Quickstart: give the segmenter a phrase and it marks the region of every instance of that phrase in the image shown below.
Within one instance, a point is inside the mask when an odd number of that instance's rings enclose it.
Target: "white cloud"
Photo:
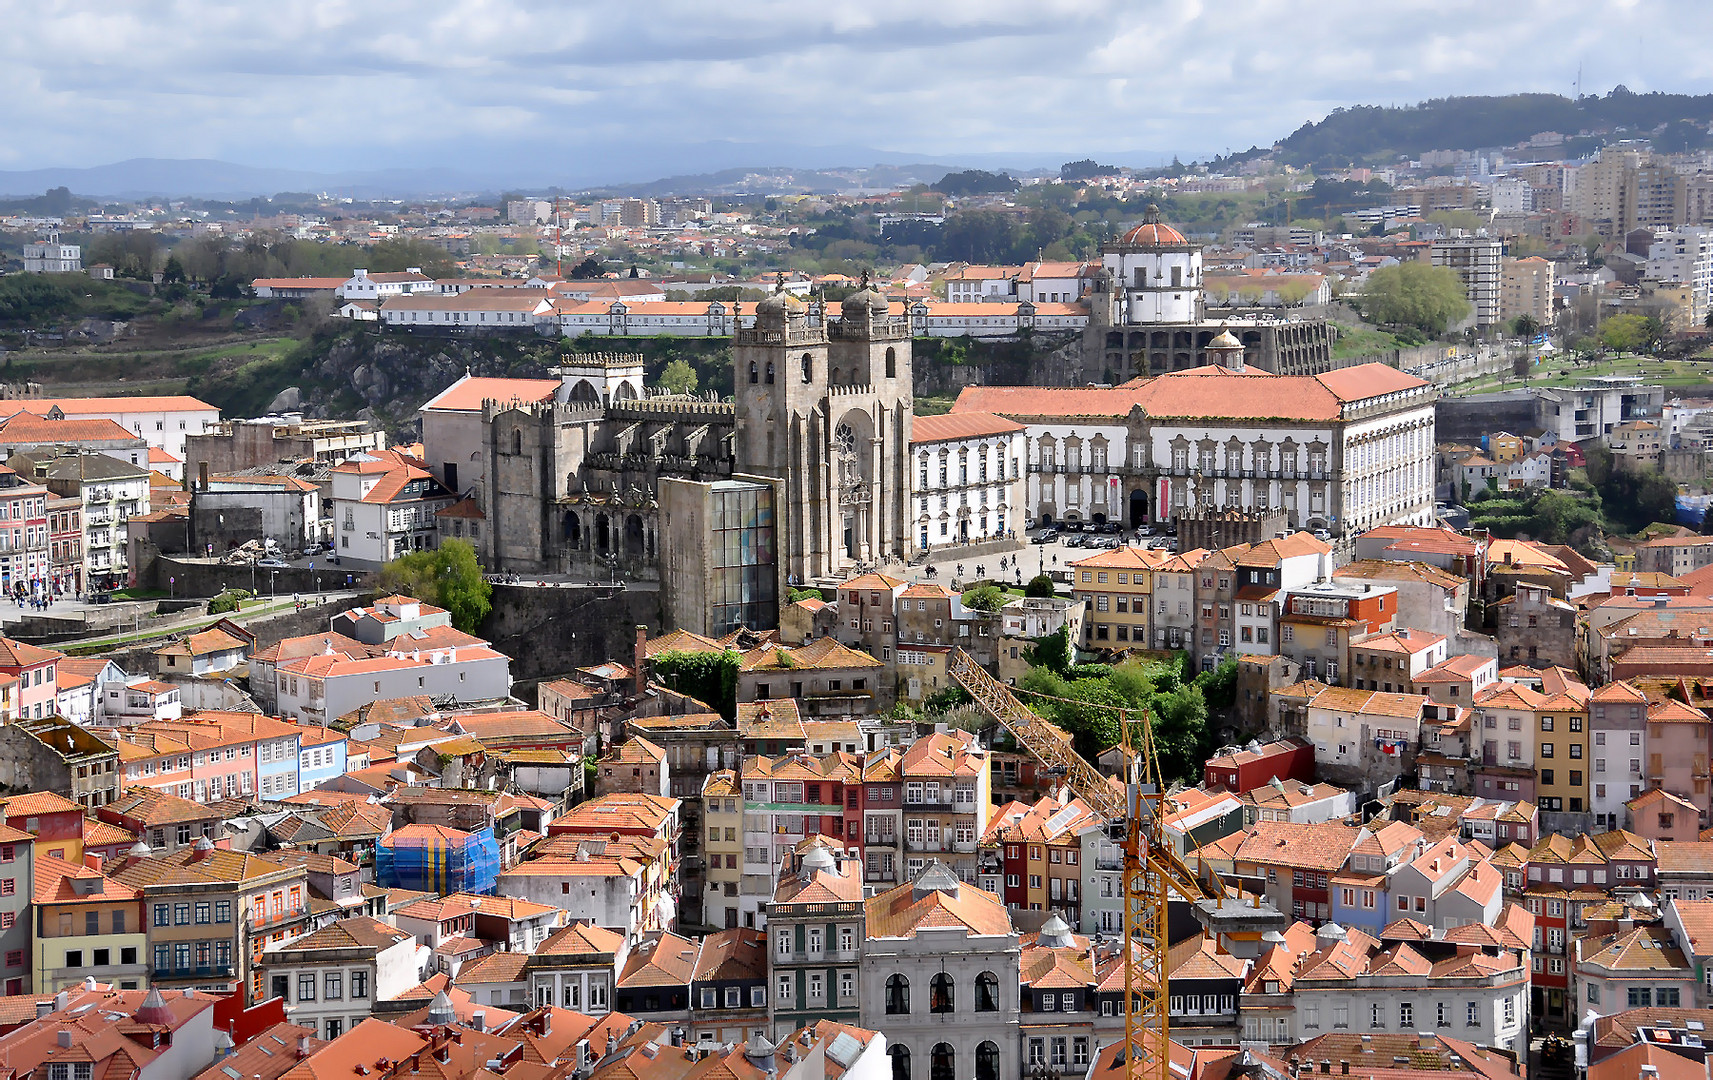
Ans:
[[[1519,90],[1570,92],[1580,62],[1586,89],[1702,91],[1713,59],[1675,46],[1713,32],[1713,6],[1691,0],[1449,0],[1320,0],[1094,3],[1083,0],[892,0],[812,5],[793,0],[525,3],[520,0],[277,0],[264,4],[184,0],[170,4],[0,2],[0,23],[9,29],[9,63],[0,68],[0,93],[10,105],[0,164],[13,168],[97,164],[129,157],[218,157],[250,164],[335,169],[434,164],[469,168],[472,158],[510,167],[570,160],[580,146],[651,147],[650,161],[673,161],[673,147],[723,140],[762,145],[866,147],[945,159],[982,153],[1093,153],[1143,148],[1186,155],[1273,141],[1337,106]]]

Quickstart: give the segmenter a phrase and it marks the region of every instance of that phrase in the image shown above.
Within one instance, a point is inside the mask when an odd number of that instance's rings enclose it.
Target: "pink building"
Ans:
[[[1647,711],[1646,761],[1644,776],[1647,788],[1660,788],[1694,804],[1699,816],[1698,826],[1707,822],[1710,802],[1708,786],[1709,732],[1713,724],[1704,713],[1673,698],[1650,704]]]
[[[125,785],[152,787],[202,804],[229,797],[262,794],[273,798],[298,794],[299,727],[261,714],[205,711],[186,715],[179,719],[150,721],[114,731],[125,770]]]
[[[65,655],[11,639],[0,637],[0,675],[16,677],[19,682],[15,697],[15,717],[22,719],[56,715],[57,711],[57,664]]]

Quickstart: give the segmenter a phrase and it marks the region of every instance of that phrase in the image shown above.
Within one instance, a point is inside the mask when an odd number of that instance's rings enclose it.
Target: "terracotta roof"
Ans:
[[[449,411],[480,411],[484,400],[492,399],[503,402],[542,402],[553,396],[561,384],[559,379],[522,379],[475,377],[466,375],[422,406],[422,412],[431,409]]]
[[[319,930],[268,950],[275,953],[288,952],[350,949],[358,948],[384,950],[412,938],[411,934],[367,916],[355,916],[337,921]]]
[[[624,988],[689,985],[695,974],[698,951],[697,942],[666,931],[657,939],[644,941],[632,950],[618,981],[618,986]]]
[[[918,929],[960,927],[972,935],[1001,936],[1012,934],[1011,920],[1003,903],[991,894],[968,884],[957,885],[954,892],[935,888],[924,892],[918,889],[918,882],[934,882],[943,877],[949,885],[956,878],[936,861],[914,882],[907,882],[866,900],[866,933],[871,938],[915,938]]]
[[[281,1021],[249,1039],[226,1056],[196,1075],[192,1080],[234,1080],[234,1074],[242,1080],[276,1080],[299,1063],[298,1049],[305,1044],[312,1055],[327,1043],[316,1036],[317,1029]]]
[[[878,668],[883,666],[880,661],[866,653],[845,646],[832,637],[822,637],[806,645],[795,648],[779,645],[764,646],[742,654],[740,671],[784,671],[806,669],[842,670],[854,668]]]
[[[585,922],[578,922],[555,930],[536,948],[535,955],[616,955],[623,945],[624,939],[622,934]]]
[[[741,927],[723,930],[704,936],[701,940],[693,977],[698,981],[749,980],[762,980],[767,977],[768,965],[765,931]]]
[[[218,817],[217,813],[202,805],[166,792],[141,786],[128,789],[114,802],[98,809],[97,814],[110,813],[136,822],[145,827],[184,823],[204,822]]]
[[[1236,849],[1233,857],[1240,862],[1324,871],[1334,871],[1340,869],[1356,844],[1361,830],[1355,827],[1329,822],[1314,824],[1260,821]]]
[[[1023,425],[1001,416],[971,411],[938,415],[916,415],[912,421],[911,445],[1010,434],[1025,430]]]

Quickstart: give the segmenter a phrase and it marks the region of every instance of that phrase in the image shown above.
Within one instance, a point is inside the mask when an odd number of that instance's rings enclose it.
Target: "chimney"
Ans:
[[[57,1032],[57,1043],[60,1049],[70,1049],[73,1043],[73,1039],[72,1032],[68,1029],[62,1029]]]
[[[441,1043],[433,1052],[434,1061],[444,1064],[449,1062],[450,1056],[450,1048],[448,1043]]]
[[[36,1002],[36,1018],[40,1019],[50,1014],[53,1010],[53,1003],[49,1000],[40,1000]]]
[[[209,484],[209,463],[206,461],[199,461],[198,466],[198,491],[207,492]]]
[[[635,672],[634,687],[634,694],[639,697],[643,695],[646,685],[645,661],[646,653],[647,626],[639,623],[636,628],[636,641],[634,663]]]
[[[485,1032],[485,1011],[481,1010],[472,1011],[471,1018],[471,1027],[478,1032]]]
[[[102,859],[100,855],[95,853],[85,851],[83,860],[85,867],[100,873],[102,867]]]
[[[297,1056],[300,1060],[308,1057],[310,1053],[310,1039],[307,1035],[299,1036],[297,1043]]]
[[[1350,1071],[1350,1064],[1348,1060],[1341,1060],[1340,1063],[1341,1070],[1341,1075],[1349,1075]]]

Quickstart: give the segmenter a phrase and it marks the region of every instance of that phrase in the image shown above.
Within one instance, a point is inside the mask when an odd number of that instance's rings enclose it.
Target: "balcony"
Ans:
[[[929,798],[925,796],[920,796],[913,798],[907,797],[904,805],[906,810],[951,810],[955,808],[952,796],[948,795],[938,798]],[[968,812],[973,812],[973,804],[968,804],[966,808]]]
[[[187,979],[230,978],[234,976],[234,967],[228,964],[158,968],[154,969],[151,977],[156,980],[165,979]]]
[[[1108,856],[1097,856],[1095,860],[1095,866],[1097,870],[1106,871],[1120,871],[1124,868],[1122,855]]]
[[[977,846],[974,841],[958,842],[949,838],[933,839],[907,839],[905,845],[906,850],[912,852],[972,854]]]
[[[865,846],[897,848],[900,838],[895,834],[888,834],[882,835],[870,834],[865,836],[864,841]]]

